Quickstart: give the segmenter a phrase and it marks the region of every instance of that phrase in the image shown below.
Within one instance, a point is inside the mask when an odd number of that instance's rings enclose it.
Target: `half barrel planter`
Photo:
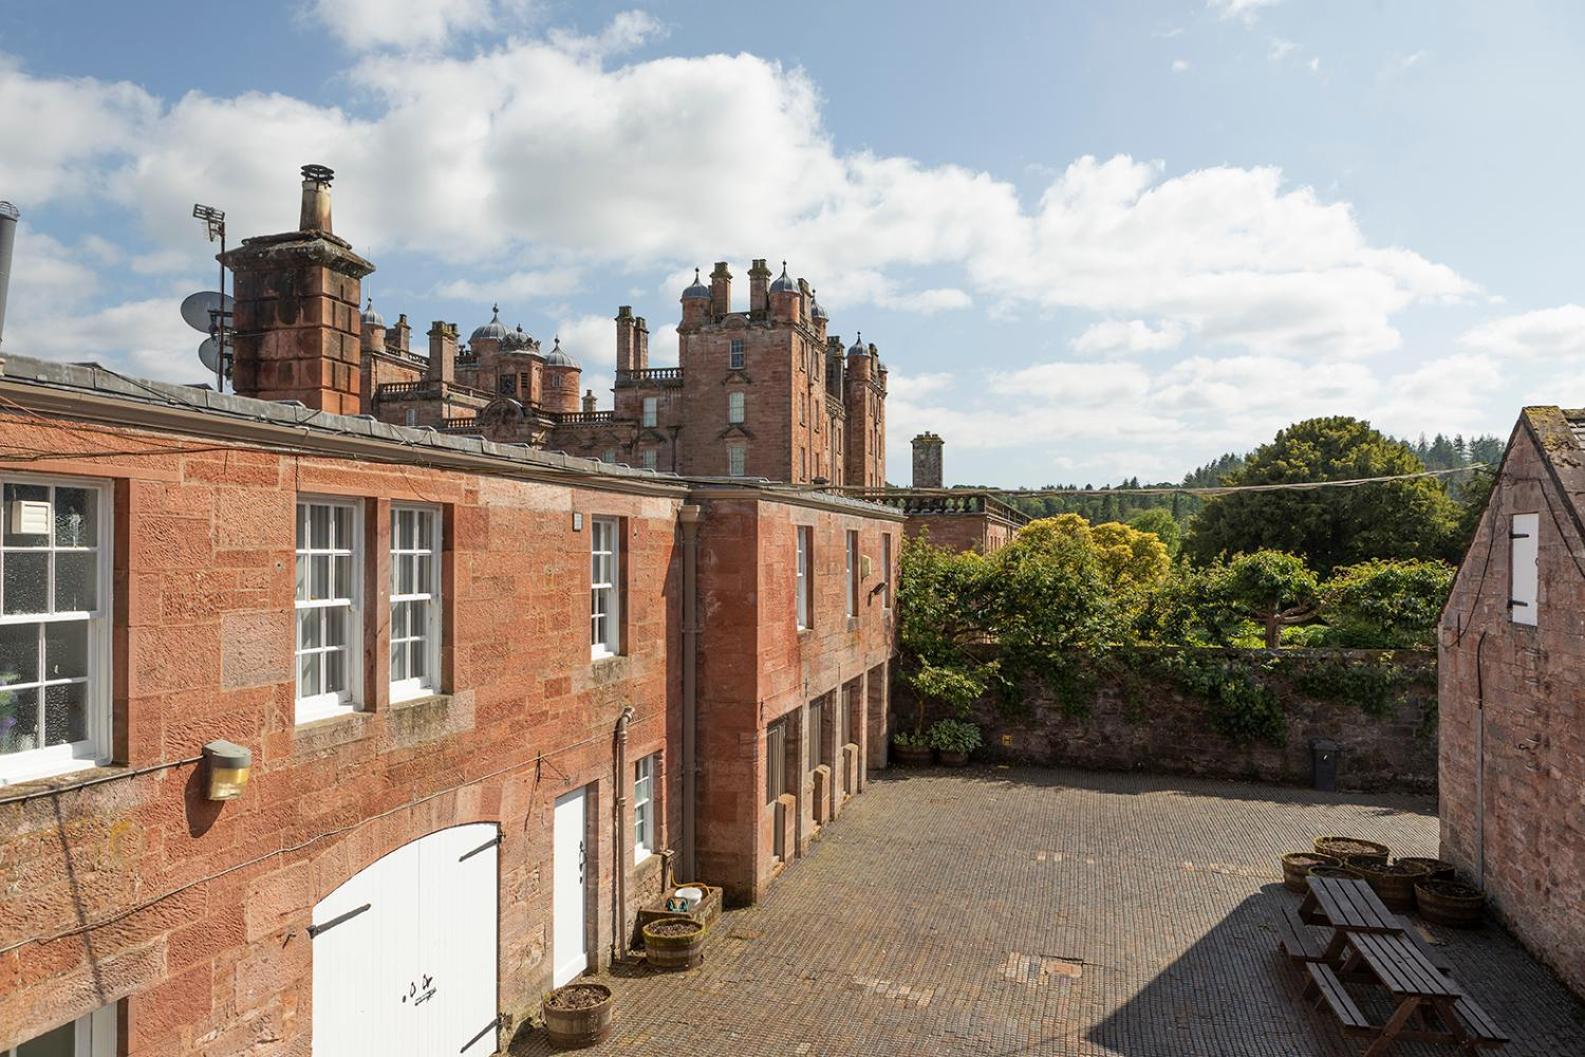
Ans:
[[[574,983],[559,988],[547,995],[542,1006],[542,1014],[551,1047],[561,1050],[587,1048],[605,1040],[612,1031],[614,998],[610,989],[604,985],[592,983]]]
[[[649,923],[643,929],[647,963],[654,968],[670,971],[680,971],[697,967],[703,961],[703,943],[707,929],[699,922],[681,918],[673,918]]]

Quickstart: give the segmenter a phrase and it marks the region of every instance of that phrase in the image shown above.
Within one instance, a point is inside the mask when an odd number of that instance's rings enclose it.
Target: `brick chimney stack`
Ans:
[[[244,239],[242,245],[223,254],[222,262],[235,276],[234,337],[234,385],[239,395],[269,400],[296,400],[311,408],[339,414],[358,414],[361,410],[361,279],[374,271],[374,265],[353,252],[349,243],[331,233],[330,184],[333,174],[327,167],[312,165],[302,167],[302,206],[299,231]]]
[[[402,353],[408,353],[410,349],[410,336],[411,328],[406,313],[399,314],[398,323],[387,331],[387,348],[393,348]]]
[[[717,319],[731,313],[731,288],[732,276],[725,261],[717,261],[711,275],[711,315]]]
[[[631,306],[619,306],[615,319],[617,334],[616,359],[616,368],[618,372],[630,372],[637,369],[636,338],[636,321],[632,314]]]
[[[634,330],[635,338],[635,357],[638,370],[648,370],[648,352],[649,334],[645,317],[636,317]]]
[[[594,413],[597,409],[597,400],[592,389],[586,391],[582,399],[582,409],[584,413]]]
[[[930,432],[923,432],[912,439],[912,488],[943,488],[943,463],[942,459],[943,441],[940,436]]]
[[[429,362],[427,374],[428,380],[455,384],[458,341],[459,330],[457,324],[435,320],[428,334],[429,342]]]
[[[750,316],[754,319],[762,319],[767,316],[769,308],[768,289],[772,273],[769,270],[766,259],[755,259],[748,273],[750,280]]]

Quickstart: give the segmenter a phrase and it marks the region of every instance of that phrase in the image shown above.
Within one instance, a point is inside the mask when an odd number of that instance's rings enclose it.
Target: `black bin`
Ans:
[[[1314,789],[1322,791],[1336,791],[1338,771],[1341,748],[1338,743],[1327,739],[1315,739],[1311,741],[1312,757],[1312,785]]]

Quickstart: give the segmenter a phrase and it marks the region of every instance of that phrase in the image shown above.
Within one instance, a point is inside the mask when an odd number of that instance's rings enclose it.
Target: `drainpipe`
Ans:
[[[698,531],[701,508],[693,503],[680,507],[679,515],[683,534],[683,673],[682,776],[681,875],[691,882],[698,881],[696,850],[697,819],[697,659],[699,631],[697,577],[698,555]]]
[[[616,727],[614,762],[616,795],[614,799],[614,828],[615,834],[613,860],[614,864],[613,895],[614,900],[612,954],[613,962],[625,960],[627,954],[626,911],[627,850],[625,836],[625,810],[628,802],[626,765],[628,730],[634,711],[631,705],[624,707]]]
[[[1475,744],[1476,764],[1475,777],[1476,799],[1476,840],[1477,886],[1483,893],[1485,889],[1484,792],[1484,752],[1485,720],[1484,711],[1485,701],[1482,659],[1486,631],[1484,629],[1477,640],[1475,655],[1477,698],[1477,720]]]
[[[0,343],[3,343],[3,331],[15,233],[19,216],[17,208],[9,202],[0,200]]]

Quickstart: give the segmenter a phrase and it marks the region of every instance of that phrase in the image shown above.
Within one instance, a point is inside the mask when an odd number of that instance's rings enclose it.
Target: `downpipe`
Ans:
[[[693,504],[684,504],[679,512],[683,535],[683,707],[681,767],[682,777],[681,851],[679,868],[682,876],[691,882],[699,880],[696,853],[697,819],[697,745],[698,727],[697,694],[697,662],[699,633],[697,570],[698,566],[698,531],[701,508]]]
[[[613,755],[615,794],[613,824],[614,828],[613,915],[612,963],[626,961],[628,951],[626,915],[627,897],[628,850],[626,841],[627,773],[627,747],[629,726],[634,714],[633,706],[629,705],[624,707],[616,725]]]

